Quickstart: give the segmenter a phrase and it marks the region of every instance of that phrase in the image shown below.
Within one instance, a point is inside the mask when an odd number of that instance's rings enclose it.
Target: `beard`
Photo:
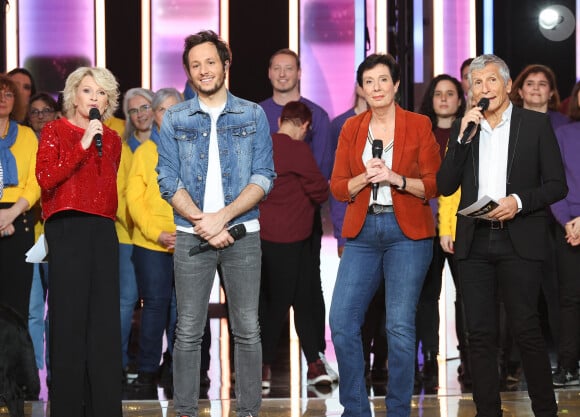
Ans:
[[[197,92],[205,96],[212,96],[223,88],[225,81],[225,74],[221,73],[216,76],[215,84],[212,86],[204,86],[197,81],[193,81],[194,87]]]

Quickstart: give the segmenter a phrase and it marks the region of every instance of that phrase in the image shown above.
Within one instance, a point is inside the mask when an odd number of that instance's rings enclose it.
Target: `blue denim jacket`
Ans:
[[[267,196],[272,187],[275,176],[273,160],[272,143],[267,119],[263,110],[259,105],[236,97],[228,91],[226,104],[217,121],[218,144],[225,206],[231,204],[248,184],[255,184],[261,187]],[[208,163],[208,158],[211,122],[210,115],[201,110],[197,96],[191,99],[173,106],[166,111],[162,124],[158,149],[159,155],[157,170],[158,174],[158,181],[162,197],[169,202],[177,191],[183,188],[187,191],[198,208],[203,209]],[[258,205],[232,220],[231,224],[257,219],[259,215]],[[175,225],[188,227],[192,224],[174,210]]]

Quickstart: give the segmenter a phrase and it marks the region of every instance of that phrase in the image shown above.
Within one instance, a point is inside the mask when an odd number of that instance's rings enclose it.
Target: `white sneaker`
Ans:
[[[325,355],[321,352],[319,352],[319,356],[324,365],[326,372],[331,379],[333,383],[339,381],[339,376],[336,371],[333,370],[326,359]]]

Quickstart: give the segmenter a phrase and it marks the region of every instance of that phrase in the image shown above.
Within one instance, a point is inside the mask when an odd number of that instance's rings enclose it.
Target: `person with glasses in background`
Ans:
[[[125,196],[128,175],[131,167],[134,152],[142,143],[150,138],[153,121],[153,113],[152,108],[153,92],[143,88],[132,88],[126,92],[123,101],[123,110],[126,120],[122,140],[121,161],[117,178],[118,204],[116,226],[117,233],[119,240],[121,331],[123,378],[124,383],[134,382],[138,375],[138,367],[129,355],[129,340],[131,331],[133,314],[139,295],[134,265],[132,258],[134,246],[132,241],[133,223],[129,213]]]
[[[172,353],[176,316],[176,306],[174,302],[173,267],[173,251],[175,244],[175,227],[172,208],[161,196],[157,180],[156,166],[158,158],[157,145],[159,136],[158,132],[164,114],[163,110],[183,100],[176,89],[162,89],[151,99],[156,111],[146,109],[145,112],[154,114],[154,124],[151,129],[150,139],[145,140],[134,152],[127,182],[126,194],[127,206],[134,224],[133,233],[133,258],[140,297],[143,301],[139,337],[138,376],[132,385],[153,388],[157,380],[162,350],[164,332],[167,328],[168,349],[169,357]],[[139,117],[144,114],[132,106],[129,110],[132,118]],[[150,105],[141,103],[141,108]]]
[[[45,92],[39,92],[30,98],[30,102],[28,112],[28,121],[30,126],[38,137],[40,136],[40,132],[46,123],[57,118],[57,103],[51,95]]]

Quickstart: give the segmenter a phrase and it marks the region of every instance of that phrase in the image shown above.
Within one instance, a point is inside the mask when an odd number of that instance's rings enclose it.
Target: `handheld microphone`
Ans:
[[[246,235],[246,230],[245,225],[242,223],[234,226],[228,229],[229,234],[236,240],[240,239]],[[200,253],[208,251],[212,246],[207,241],[203,241],[198,245],[191,248],[189,252],[190,257]]]
[[[381,140],[373,140],[372,145],[372,154],[373,158],[381,158],[383,151],[383,141]],[[376,200],[379,186],[379,183],[373,183],[372,186],[372,196],[373,200]]]
[[[96,133],[94,137],[96,149],[97,149],[99,157],[103,156],[102,155],[102,136],[100,133]],[[89,120],[93,120],[96,119],[100,120],[101,116],[99,110],[96,108],[92,108],[89,112]]]
[[[466,140],[470,137],[476,127],[476,126],[475,122],[471,121],[470,121],[464,131],[461,140],[461,144],[465,144]],[[486,111],[489,106],[489,99],[484,97],[482,98],[481,98],[477,104],[477,107],[480,107],[482,113]]]

